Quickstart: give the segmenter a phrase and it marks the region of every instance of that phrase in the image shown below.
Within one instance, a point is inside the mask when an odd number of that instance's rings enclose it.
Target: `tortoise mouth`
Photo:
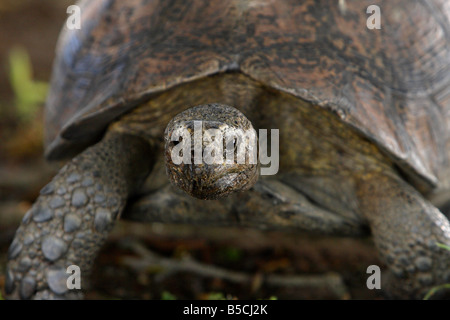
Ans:
[[[197,198],[206,200],[211,199],[218,199],[230,195],[231,193],[244,191],[252,187],[257,180],[258,176],[258,165],[245,165],[231,164],[216,165],[200,164],[198,165],[194,164],[166,165],[166,172],[172,184],[180,188],[190,195]]]

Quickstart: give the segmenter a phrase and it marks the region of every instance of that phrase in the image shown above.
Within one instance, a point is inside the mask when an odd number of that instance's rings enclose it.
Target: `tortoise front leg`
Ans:
[[[78,290],[68,290],[66,283],[68,265],[79,265],[81,272],[82,290],[89,274],[93,261],[117,218],[124,207],[129,194],[144,180],[151,167],[151,152],[149,144],[140,138],[111,132],[99,143],[91,147],[65,165],[49,184],[42,189],[40,195],[32,207],[24,217],[21,225],[17,231],[8,253],[8,262],[5,288],[8,299],[37,299],[82,298],[82,293]]]
[[[382,278],[382,288],[394,298],[410,298],[421,299],[433,287],[450,281],[450,252],[440,248],[438,244],[450,245],[450,225],[448,219],[419,193],[399,177],[384,175],[377,173],[371,173],[362,177],[357,186],[360,209],[369,222],[373,237],[382,259],[390,268],[388,276]]]

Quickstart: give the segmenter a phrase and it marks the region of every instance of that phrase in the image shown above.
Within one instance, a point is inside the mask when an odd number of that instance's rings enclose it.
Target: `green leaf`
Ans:
[[[429,290],[427,294],[425,295],[424,300],[427,300],[438,291],[444,289],[450,289],[450,284],[442,284],[444,285],[440,285],[436,286]],[[438,247],[450,251],[450,246],[440,243],[436,243]]]
[[[20,47],[16,47],[11,50],[9,54],[10,83],[15,95],[16,106],[19,117],[26,119],[28,119],[34,115],[39,105],[45,102],[48,89],[48,85],[46,82],[36,81],[33,80],[31,61],[26,50]]]
[[[208,300],[226,300],[226,298],[223,293],[217,292],[213,292],[208,295]]]
[[[439,285],[434,287],[428,291],[428,292],[423,299],[426,300],[427,300],[432,296],[438,291],[444,289],[450,289],[450,284],[442,284],[444,285]]]
[[[224,259],[225,260],[229,262],[236,262],[240,261],[243,257],[244,255],[241,249],[230,247],[225,247],[227,248],[223,248],[219,253]]]
[[[446,250],[450,251],[450,246],[444,244],[438,243],[437,242],[437,246]]]
[[[161,300],[177,300],[177,297],[174,295],[167,291],[163,291],[161,296]]]

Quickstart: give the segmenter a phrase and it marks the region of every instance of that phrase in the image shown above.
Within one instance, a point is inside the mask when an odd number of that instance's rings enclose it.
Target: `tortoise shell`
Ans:
[[[351,126],[386,152],[412,181],[423,190],[442,188],[449,185],[450,130],[450,2],[443,0],[417,1],[406,0],[386,1],[250,0],[219,1],[201,0],[164,1],[132,0],[127,1],[100,0],[79,2],[82,14],[80,30],[68,30],[65,25],[59,40],[46,110],[46,156],[55,159],[71,156],[98,140],[111,121],[160,92],[181,84],[211,75],[232,71],[238,71],[267,86],[283,91],[334,112],[342,121]],[[381,8],[381,29],[369,29],[366,24],[368,18],[367,7],[374,3]]]

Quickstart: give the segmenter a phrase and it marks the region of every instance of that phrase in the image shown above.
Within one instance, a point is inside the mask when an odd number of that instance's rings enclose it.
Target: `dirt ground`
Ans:
[[[257,299],[275,297],[279,299],[382,299],[380,292],[366,288],[366,268],[372,264],[381,265],[376,255],[373,245],[369,239],[331,238],[241,229],[229,229],[153,224],[145,225],[119,221],[97,260],[87,299],[197,299],[220,298]],[[39,104],[28,120],[21,119],[17,112],[15,94],[10,82],[8,58],[12,49],[21,46],[30,55],[33,72],[33,79],[48,82],[58,33],[67,15],[66,9],[73,1],[51,0],[0,0],[0,205],[0,290],[3,290],[7,249],[21,218],[36,198],[40,188],[48,182],[61,164],[48,164],[43,159],[42,134],[42,104]]]

